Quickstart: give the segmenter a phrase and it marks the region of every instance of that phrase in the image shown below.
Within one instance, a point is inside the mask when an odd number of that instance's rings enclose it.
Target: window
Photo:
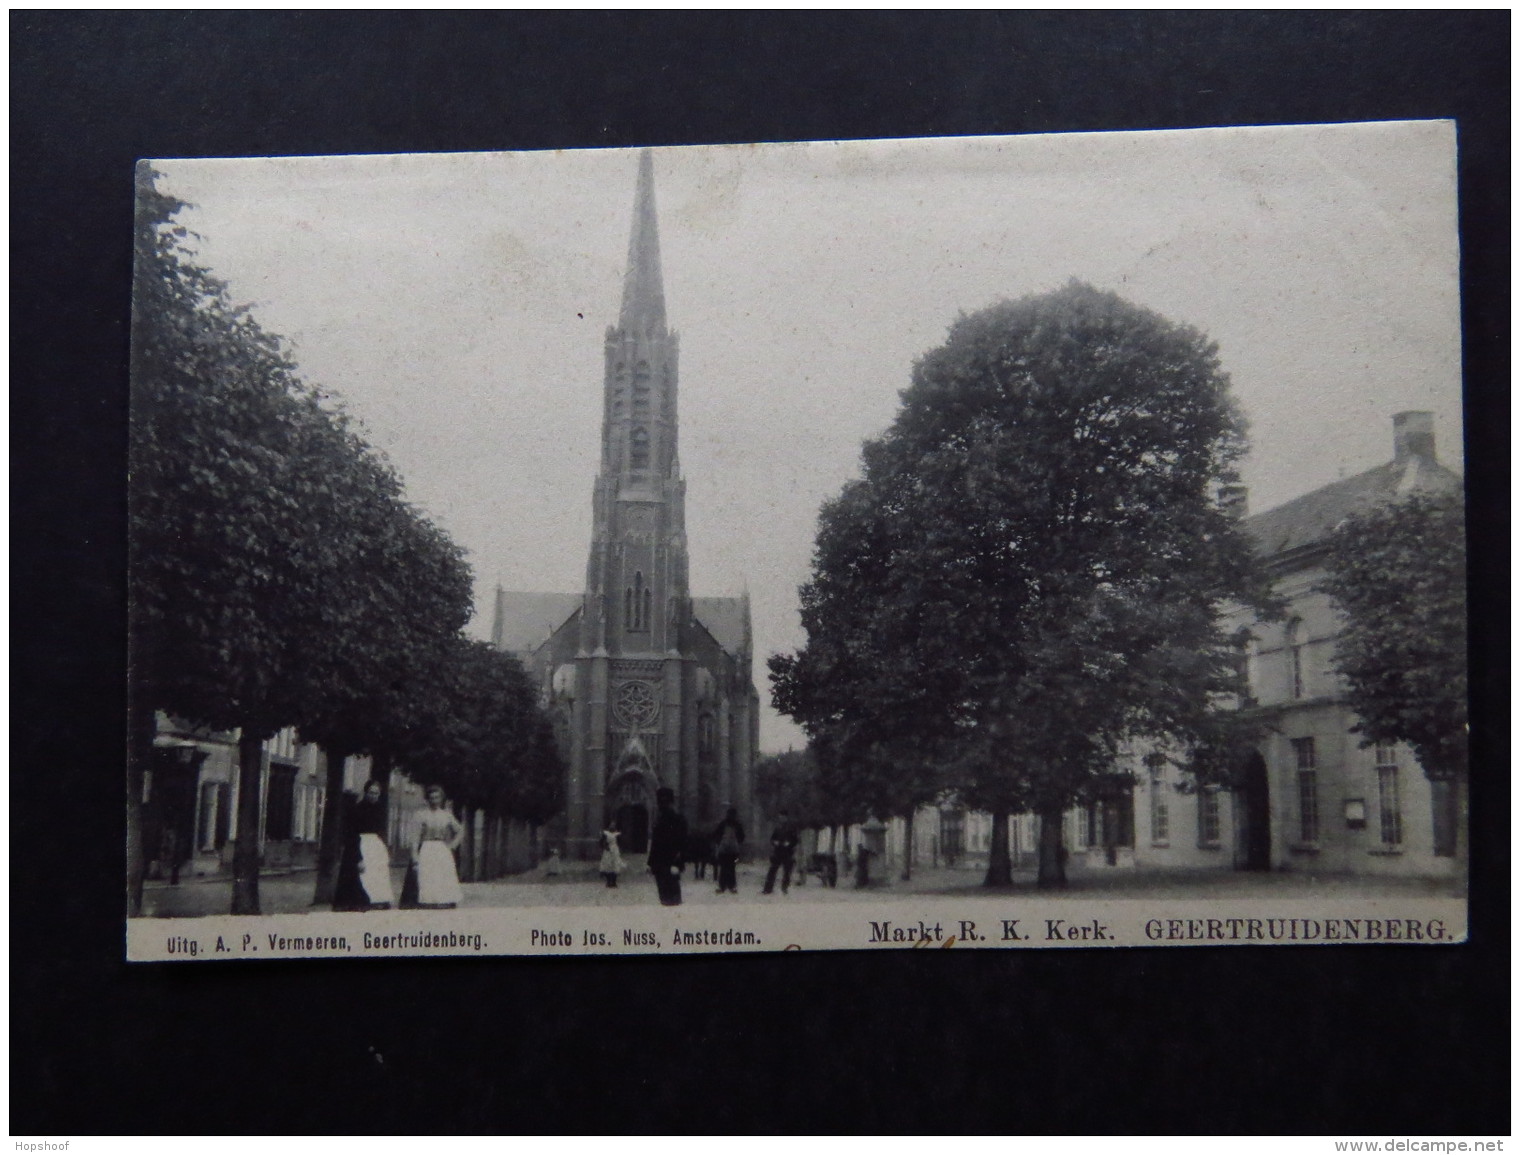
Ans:
[[[645,587],[642,572],[635,572],[633,585],[625,588],[624,609],[625,629],[630,632],[644,631],[649,629],[651,598],[650,591]]]
[[[1150,807],[1151,839],[1153,843],[1166,843],[1169,838],[1169,815],[1167,791],[1168,785],[1164,776],[1164,763],[1159,757],[1153,756],[1146,760],[1150,770]]]
[[[964,854],[964,812],[956,811],[941,811],[940,826],[941,853],[947,861],[952,864]]]
[[[1300,771],[1317,769],[1315,739],[1311,737],[1292,739],[1292,746],[1294,751],[1296,767]]]
[[[1233,672],[1236,680],[1236,694],[1238,707],[1246,708],[1255,704],[1253,676],[1253,660],[1256,643],[1252,637],[1241,636],[1236,639],[1231,659]]]
[[[1315,743],[1312,737],[1292,740],[1296,763],[1299,806],[1299,838],[1302,843],[1314,843],[1318,841],[1319,813],[1317,791],[1317,773]]]
[[[649,409],[650,393],[650,368],[647,361],[639,361],[635,369],[633,383],[633,405],[635,414],[639,416],[646,415]]]
[[[631,470],[646,470],[649,466],[649,435],[643,427],[637,427],[632,432],[630,438],[630,451],[629,466]]]
[[[1127,787],[1122,793],[1105,800],[1102,817],[1104,846],[1109,847],[1122,847],[1133,848],[1135,844],[1135,823],[1133,790]]]
[[[1288,624],[1286,632],[1286,642],[1288,649],[1290,669],[1290,683],[1291,697],[1296,700],[1305,697],[1305,686],[1303,652],[1304,648],[1304,633],[1302,620],[1295,619]]]
[[[1299,771],[1297,778],[1298,782],[1300,821],[1300,842],[1307,844],[1318,842],[1317,772],[1311,771]]]
[[[1381,841],[1385,846],[1394,847],[1401,845],[1403,840],[1402,815],[1399,788],[1399,770],[1396,745],[1389,743],[1379,743],[1374,747],[1378,787],[1379,816]]]
[[[1398,765],[1379,765],[1377,769],[1381,842],[1387,847],[1396,847],[1402,844],[1402,823],[1398,787]]]
[[[1217,846],[1220,840],[1220,812],[1218,786],[1206,786],[1201,789],[1198,795],[1198,835],[1200,846]]]
[[[1452,858],[1456,852],[1458,816],[1455,781],[1448,779],[1438,779],[1430,781],[1432,813],[1433,855]]]
[[[269,768],[265,837],[269,841],[282,841],[291,839],[294,832],[295,781],[296,768],[291,766],[273,765]]]
[[[219,849],[221,844],[216,838],[219,814],[219,796],[220,784],[213,782],[202,782],[200,788],[197,827],[199,833],[198,848],[207,851]]]

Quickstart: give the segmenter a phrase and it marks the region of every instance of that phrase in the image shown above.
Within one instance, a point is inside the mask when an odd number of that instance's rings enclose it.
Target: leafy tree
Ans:
[[[995,817],[989,885],[1010,880],[1006,817],[1028,809],[1041,815],[1040,884],[1064,884],[1060,832],[1063,811],[1110,783],[1123,745],[1141,738],[1181,748],[1216,733],[1215,702],[1238,685],[1234,647],[1221,628],[1218,606],[1226,598],[1270,610],[1268,587],[1245,536],[1213,497],[1245,449],[1244,430],[1213,346],[1200,332],[1075,281],[1057,292],[999,304],[956,321],[946,343],[918,361],[893,427],[863,449],[863,476],[822,509],[812,578],[800,591],[807,645],[799,653],[771,659],[775,701],[825,747],[898,750],[894,773],[932,761],[936,771],[904,784],[903,798],[942,788]]]
[[[484,643],[457,637],[437,652],[430,676],[431,689],[401,741],[392,748],[398,762],[416,782],[440,785],[467,814],[478,809],[541,822],[562,808],[563,769],[548,714],[539,706],[534,684],[517,659]]]
[[[132,339],[129,523],[133,711],[129,827],[133,826],[157,708],[226,729],[244,727],[239,752],[241,778],[234,908],[256,909],[256,880],[246,885],[259,799],[260,741],[295,716],[295,704],[269,701],[284,641],[264,611],[270,592],[298,582],[304,558],[284,545],[301,537],[300,503],[288,443],[310,420],[313,400],[301,393],[291,365],[275,340],[228,300],[225,287],[190,259],[187,230],[172,221],[184,204],[157,191],[153,169],[139,167]],[[134,911],[141,906],[141,835],[129,856],[129,900]]]
[[[832,816],[820,790],[819,768],[810,751],[789,750],[781,753],[763,756],[756,761],[753,771],[755,796],[764,814],[773,817],[784,810],[802,826],[828,826]]]
[[[400,501],[400,483],[373,458],[360,458],[375,473],[368,496],[352,512],[364,526],[362,554],[335,594],[346,620],[336,624],[314,659],[322,663],[320,682],[301,731],[302,739],[320,744],[326,757],[327,787],[314,902],[332,901],[345,819],[343,788],[346,759],[355,754],[376,754],[383,769],[375,777],[388,787],[387,756],[404,738],[405,727],[417,711],[415,697],[429,693],[425,675],[433,664],[427,657],[456,638],[471,613],[471,575],[458,546],[416,510]]]
[[[1461,492],[1419,492],[1349,518],[1330,535],[1326,590],[1346,617],[1337,641],[1335,667],[1345,681],[1348,702],[1360,718],[1354,731],[1362,735],[1362,744],[1405,742],[1413,749],[1428,778],[1457,782],[1460,797],[1465,794],[1468,764],[1467,645],[1465,522]]]
[[[318,711],[366,697],[407,638],[404,627],[389,649],[378,639],[397,630],[383,611],[399,611],[412,620],[437,612],[431,631],[457,629],[458,611],[447,602],[468,584],[457,551],[431,540],[429,529],[399,505],[400,482],[357,434],[348,418],[301,382],[279,339],[263,330],[193,258],[188,232],[173,220],[184,204],[158,191],[154,172],[139,168],[129,487],[133,738],[129,823],[138,798],[157,708],[239,735],[233,913],[258,913],[258,820],[264,741],[286,726],[315,722]],[[141,834],[131,852],[130,908],[140,908]],[[398,570],[399,550],[432,544],[419,566]]]

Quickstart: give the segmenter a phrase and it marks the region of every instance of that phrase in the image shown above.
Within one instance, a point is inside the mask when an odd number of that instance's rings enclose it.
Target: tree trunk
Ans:
[[[1062,839],[1063,810],[1059,807],[1046,807],[1039,811],[1040,824],[1037,887],[1041,889],[1065,888],[1067,882],[1065,866],[1066,854]]]
[[[129,918],[142,914],[143,888],[145,869],[142,800],[146,771],[150,761],[156,724],[154,711],[134,701],[129,721],[129,742],[127,754],[126,869],[126,899]]]
[[[904,831],[905,835],[903,863],[901,875],[901,881],[911,881],[911,873],[914,851],[914,809],[909,809],[905,819]]]
[[[992,816],[993,827],[989,851],[988,867],[983,885],[989,887],[1012,885],[1010,852],[1008,836],[1009,811],[1005,808],[993,809]]]
[[[259,875],[261,855],[259,832],[263,769],[263,741],[266,736],[253,734],[245,730],[240,735],[238,746],[238,788],[239,792],[233,865],[234,871],[231,913],[235,915],[259,914]]]
[[[324,748],[327,764],[326,793],[318,853],[316,882],[313,905],[330,904],[334,901],[337,877],[345,834],[345,821],[347,811],[343,804],[343,790],[348,752],[335,748]]]

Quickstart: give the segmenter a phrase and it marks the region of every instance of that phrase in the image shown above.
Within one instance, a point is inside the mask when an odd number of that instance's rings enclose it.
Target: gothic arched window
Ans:
[[[633,403],[635,413],[641,415],[647,413],[649,405],[650,393],[650,370],[647,361],[640,361],[635,368],[633,382]]]
[[[649,459],[649,437],[647,431],[641,427],[633,429],[630,439],[630,468],[634,470],[648,469]]]
[[[649,623],[650,591],[645,587],[642,572],[635,572],[633,584],[625,589],[625,627],[629,632],[648,630]]]

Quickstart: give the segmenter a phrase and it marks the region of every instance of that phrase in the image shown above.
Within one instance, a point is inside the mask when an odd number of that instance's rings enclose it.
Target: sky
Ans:
[[[795,591],[808,577],[818,508],[859,472],[860,444],[890,425],[916,359],[943,342],[956,315],[1081,279],[1202,330],[1214,340],[1252,431],[1243,472],[1253,513],[1391,458],[1393,412],[1433,410],[1440,459],[1461,470],[1460,354],[1454,129],[1448,121],[1353,125],[668,148],[654,150],[656,193],[669,325],[680,333],[680,456],[686,483],[691,592],[697,597],[751,593],[763,751],[803,745],[801,732],[769,707],[765,657],[803,645]],[[155,161],[165,190],[185,199],[200,258],[268,330],[287,338],[305,379],[339,396],[406,479],[408,495],[467,549],[477,585],[474,636],[488,636],[493,589],[580,591],[584,583],[601,420],[603,333],[617,318],[637,170],[636,150]]]

